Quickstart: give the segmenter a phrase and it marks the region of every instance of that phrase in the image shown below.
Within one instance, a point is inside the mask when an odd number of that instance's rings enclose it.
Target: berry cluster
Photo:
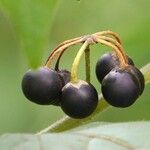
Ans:
[[[26,72],[23,78],[22,83],[22,90],[27,99],[35,103],[42,105],[53,105],[60,106],[65,113],[71,117],[80,119],[87,117],[93,113],[97,106],[98,102],[98,94],[94,86],[90,82],[90,50],[89,46],[96,43],[100,43],[110,47],[114,50],[114,51],[103,55],[97,62],[96,67],[96,75],[99,82],[101,83],[102,93],[106,101],[111,105],[118,107],[127,107],[133,104],[137,98],[141,95],[144,89],[144,78],[142,74],[135,66],[131,58],[126,55],[121,44],[120,39],[117,34],[111,31],[103,31],[93,34],[80,37],[65,41],[59,45],[52,51],[47,60],[44,66],[34,70],[32,69]],[[76,56],[72,65],[71,72],[67,70],[59,69],[59,64],[61,57],[67,48],[78,43],[83,44],[79,50]],[[86,81],[80,80],[77,77],[77,72],[79,63],[84,53],[85,53],[86,69]],[[54,70],[51,66],[51,63],[57,55],[59,55],[55,65]]]
[[[119,62],[117,56],[113,53],[106,53],[108,54],[104,54],[97,62],[96,67],[96,74],[98,81],[102,84],[101,89],[102,89],[102,93],[106,101],[113,106],[118,107],[127,107],[133,104],[137,98],[141,95],[144,89],[144,78],[141,72],[135,67],[133,62],[131,58],[127,56],[128,65],[124,67],[123,68],[119,66]]]

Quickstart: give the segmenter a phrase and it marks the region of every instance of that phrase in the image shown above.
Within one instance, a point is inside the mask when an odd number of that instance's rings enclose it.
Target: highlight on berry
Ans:
[[[49,56],[44,65],[34,70],[32,69],[28,70],[23,77],[22,82],[22,90],[26,98],[30,101],[37,104],[44,105],[54,105],[59,107],[69,116],[76,119],[81,119],[89,116],[96,110],[98,103],[101,104],[98,99],[98,93],[102,93],[105,100],[111,105],[115,107],[122,107],[120,108],[128,107],[135,103],[139,96],[143,93],[145,84],[144,77],[140,70],[136,66],[134,62],[126,53],[122,45],[120,38],[117,33],[110,31],[102,31],[90,35],[86,35],[75,38],[65,41],[61,43],[53,49]],[[110,51],[106,53],[99,57],[95,67],[95,73],[98,81],[101,85],[101,91],[97,91],[90,79],[90,46],[94,44],[102,44],[110,48]],[[59,65],[61,58],[66,51],[72,46],[78,44],[82,44],[82,45],[74,59],[71,69],[62,68],[60,69]],[[85,67],[86,77],[85,81],[78,78],[78,72],[79,64],[82,58],[83,54],[85,54]],[[56,60],[55,64],[56,65],[52,66],[52,62]]]

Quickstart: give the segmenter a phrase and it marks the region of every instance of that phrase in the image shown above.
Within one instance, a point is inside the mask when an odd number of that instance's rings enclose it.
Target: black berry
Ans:
[[[61,107],[64,112],[68,115],[73,118],[77,118],[79,119],[84,118],[88,116],[93,113],[94,109],[95,110],[98,103],[98,95],[96,90],[93,85],[81,80],[80,81],[76,83],[72,83],[70,82],[64,86],[62,90],[61,101]]]
[[[103,55],[102,55],[97,62],[96,67],[96,75],[99,82],[101,83],[103,79],[111,70],[117,66],[119,66],[119,60],[115,53],[107,53]],[[133,65],[134,65],[134,64],[131,58],[127,56],[128,58],[128,64]]]
[[[25,96],[31,101],[38,104],[44,105],[56,103],[57,98],[59,97],[61,93],[62,85],[60,78],[57,72],[51,69],[45,67],[41,67],[36,70],[29,70],[24,76],[22,82],[22,90]]]
[[[61,70],[57,71],[61,78],[62,78],[63,86],[67,84],[69,82],[70,82],[71,73],[67,70]]]
[[[142,73],[138,68],[130,66],[130,69],[129,69],[131,73],[135,76],[138,81],[140,88],[139,94],[140,96],[143,92],[145,87],[145,81],[144,77]]]
[[[123,69],[119,68],[115,68],[106,75],[102,82],[102,93],[106,101],[113,106],[118,107],[127,107],[133,104],[135,101],[139,96],[141,92],[141,84],[137,78],[139,78],[136,72],[134,71],[138,69],[136,69],[132,66],[128,66],[128,67]]]
[[[71,73],[67,70],[60,70],[58,71],[57,69],[58,75],[59,75],[61,80],[62,86],[63,87],[70,81]],[[60,100],[61,95],[60,93],[60,95],[57,99],[56,101],[55,99],[55,103],[54,101],[53,105],[60,106],[60,104],[61,98]]]

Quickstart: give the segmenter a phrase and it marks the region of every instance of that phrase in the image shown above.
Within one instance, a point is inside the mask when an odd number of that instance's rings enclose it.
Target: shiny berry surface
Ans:
[[[140,96],[143,92],[145,87],[145,81],[144,77],[142,73],[138,68],[134,67],[131,66],[130,69],[131,67],[130,72],[137,78],[140,88],[139,94]]]
[[[57,71],[61,78],[62,78],[63,82],[64,86],[65,85],[69,82],[70,82],[71,73],[67,70],[60,70],[58,71]]]
[[[119,66],[119,60],[115,53],[107,53],[103,55],[102,55],[97,62],[95,72],[96,70],[96,75],[99,82],[101,83],[103,79],[111,70],[117,66]],[[131,58],[127,56],[128,58],[128,64],[133,65],[134,65],[134,64]]]
[[[137,79],[136,76],[131,73],[130,69],[126,69],[114,68],[113,70],[108,73],[105,77],[102,82],[102,93],[106,101],[113,106],[118,107],[127,107],[133,104],[138,97],[139,97],[141,88]]]
[[[60,76],[61,81],[62,85],[62,88],[69,82],[71,77],[71,73],[67,70],[60,70],[58,71],[57,71],[59,76]],[[53,105],[60,106],[61,98],[60,99],[61,95],[60,93],[60,96],[54,101]]]
[[[22,90],[27,99],[28,99],[33,102],[39,104],[44,105],[51,104],[55,103],[55,101],[61,93],[62,85],[60,78],[57,72],[51,69],[45,67],[41,67],[36,70],[30,70],[27,72],[25,74],[22,80]]]
[[[64,112],[69,116],[73,118],[77,118],[79,119],[87,117],[91,114],[92,114],[94,110],[95,110],[98,103],[98,95],[96,90],[92,84],[88,84],[87,82],[80,80],[80,81],[76,83],[72,83],[70,82],[64,86],[62,90],[61,103],[61,107]]]

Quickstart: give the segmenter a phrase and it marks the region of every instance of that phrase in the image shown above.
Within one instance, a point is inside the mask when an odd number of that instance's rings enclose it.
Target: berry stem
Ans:
[[[89,84],[90,82],[90,49],[88,45],[87,48],[85,50],[85,61],[86,75],[86,80]]]
[[[52,59],[53,60],[56,55],[60,53],[60,57],[58,59],[56,67],[58,70],[59,66],[59,61],[65,50],[69,47],[76,44],[81,43],[85,41],[86,41],[89,36],[96,36],[109,35],[113,36],[117,41],[119,43],[121,43],[121,41],[117,33],[110,31],[100,31],[102,32],[98,32],[91,35],[87,35],[79,37],[73,39],[67,40],[58,45],[50,54],[45,64],[45,66],[50,68],[51,64]]]
[[[150,63],[148,63],[148,64],[141,68],[140,70],[144,75],[145,80],[145,84],[146,84],[150,83]]]
[[[110,35],[114,37],[118,42],[119,43],[121,44],[121,41],[118,34],[114,32],[107,30],[109,31],[103,31],[92,34],[94,35],[98,35],[99,36],[106,35]]]
[[[118,47],[120,51],[123,56],[126,63],[127,65],[128,63],[128,59],[127,59],[125,51],[121,44],[119,43],[115,40],[109,37],[103,36],[99,36],[100,39],[104,40],[113,44]]]
[[[59,44],[50,54],[46,62],[47,62],[53,53],[59,48],[69,43],[77,40],[81,38],[82,37],[77,37],[79,38],[75,38],[73,39],[67,40]]]
[[[45,65],[46,67],[50,67],[51,66],[51,62],[56,55],[63,51],[66,51],[64,50],[71,46],[82,42],[82,38],[77,38],[77,39],[70,41],[72,40],[68,40],[68,42],[63,42],[63,44],[61,44],[54,49],[48,58]]]
[[[107,46],[109,46],[113,48],[113,51],[114,49],[118,57],[120,62],[120,66],[122,67],[126,67],[128,65],[126,61],[126,57],[124,57],[124,56],[118,47],[111,43],[99,38],[94,39],[98,42]]]
[[[72,65],[71,72],[71,82],[77,82],[78,81],[77,74],[78,66],[80,62],[82,56],[85,50],[88,46],[89,44],[89,40],[86,40],[79,50],[76,56]]]
[[[59,71],[59,66],[60,60],[62,56],[66,49],[62,50],[64,51],[61,51],[55,65],[55,70],[58,71]]]
[[[63,49],[60,53],[55,65],[55,70],[59,70],[59,63],[62,56],[66,49]],[[89,35],[85,35],[85,36],[80,37],[81,42],[79,43],[81,43],[85,42],[88,37],[89,37]],[[68,39],[68,41],[69,41],[69,40]]]

